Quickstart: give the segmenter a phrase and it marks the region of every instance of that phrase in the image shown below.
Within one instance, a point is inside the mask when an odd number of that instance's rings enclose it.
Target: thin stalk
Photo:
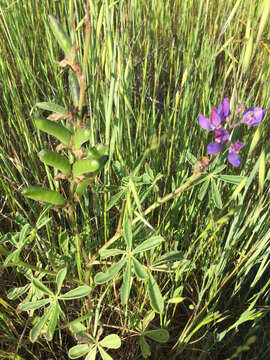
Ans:
[[[86,76],[88,59],[90,42],[91,30],[91,26],[89,14],[89,2],[87,5],[87,13],[85,25],[86,26],[85,33],[84,58],[83,56],[83,59],[82,72],[80,80],[80,93],[79,104],[78,109],[79,117],[81,120],[82,114],[82,110],[84,102],[85,97],[86,85]]]

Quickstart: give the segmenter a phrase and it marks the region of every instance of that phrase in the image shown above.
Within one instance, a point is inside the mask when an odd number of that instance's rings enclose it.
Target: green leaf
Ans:
[[[210,181],[209,179],[205,181],[202,185],[200,189],[200,194],[199,192],[198,198],[201,202],[203,199],[204,198],[209,186]]]
[[[183,254],[179,251],[172,251],[162,256],[156,260],[155,261],[153,264],[153,266],[157,266],[162,264],[174,261],[178,261],[183,260]]]
[[[98,346],[100,353],[101,356],[103,360],[113,360],[113,359],[99,344]]]
[[[56,277],[57,289],[57,295],[59,294],[62,286],[63,282],[65,279],[67,273],[67,269],[65,266],[65,268],[60,269]]]
[[[70,174],[71,172],[71,166],[68,159],[64,156],[57,153],[53,151],[47,150],[43,150],[38,153],[38,155],[41,161],[45,164],[53,167],[59,170],[64,174]]]
[[[89,141],[90,135],[91,133],[89,128],[79,128],[75,133],[73,139],[73,143],[76,149],[79,149],[84,142]]]
[[[98,284],[104,283],[113,279],[117,273],[121,270],[126,261],[126,258],[123,258],[117,263],[110,267],[106,273],[100,272],[96,274],[95,279],[95,283]]]
[[[71,135],[72,135],[70,131],[64,126],[53,121],[43,118],[35,118],[34,122],[38,129],[39,129],[55,137],[63,143],[64,145],[68,146],[70,145]]]
[[[54,333],[58,322],[60,311],[60,307],[57,301],[55,304],[53,305],[49,320],[49,321],[46,332],[45,338],[49,341],[51,341],[53,338]]]
[[[20,247],[19,249],[17,249],[9,254],[6,258],[3,265],[5,267],[9,266],[10,263],[15,263],[19,260],[19,256],[21,251]]]
[[[164,308],[164,301],[160,290],[155,280],[151,274],[149,275],[148,284],[148,292],[153,310],[158,313],[162,313]]]
[[[31,227],[30,224],[25,224],[20,233],[19,242],[20,246],[23,246],[24,245],[24,241],[27,236],[30,232],[31,231]]]
[[[7,294],[7,298],[11,300],[14,300],[21,296],[30,288],[30,284],[28,284],[22,287],[11,288],[8,292]]]
[[[69,349],[68,354],[69,358],[72,359],[76,359],[83,356],[89,352],[92,347],[91,345],[91,347],[87,344],[78,344],[80,345],[76,345]]]
[[[219,175],[219,177],[218,178],[223,181],[229,183],[237,185],[240,184],[243,179],[245,179],[245,176],[231,175]]]
[[[128,216],[127,216],[125,220],[123,232],[124,232],[124,237],[127,243],[127,250],[130,251],[132,246],[132,231],[131,222]]]
[[[258,178],[259,180],[259,192],[262,193],[263,191],[265,180],[265,172],[266,164],[265,151],[263,150],[260,157],[259,174]]]
[[[61,106],[53,103],[45,102],[38,102],[40,103],[36,103],[35,107],[36,106],[42,109],[43,110],[47,110],[56,113],[61,114],[65,116],[68,114],[68,110]]]
[[[169,339],[169,332],[165,329],[157,329],[155,330],[149,330],[144,332],[144,336],[146,336],[151,339],[159,343],[166,343]]]
[[[223,205],[222,202],[221,196],[216,183],[214,179],[212,177],[211,182],[211,192],[212,198],[216,207],[220,209],[221,209]]]
[[[35,342],[40,334],[45,324],[48,320],[51,314],[51,312],[53,309],[53,304],[52,304],[45,310],[44,314],[40,320],[30,331],[30,340],[31,342]]]
[[[80,93],[80,88],[77,76],[76,76],[75,72],[71,71],[69,71],[68,80],[69,84],[69,88],[72,99],[74,106],[74,107],[78,107],[79,103]]]
[[[121,302],[122,304],[126,304],[128,300],[130,292],[131,284],[131,261],[130,258],[127,262],[126,268],[124,273],[123,282],[121,288]]]
[[[125,252],[125,251],[118,249],[106,249],[102,251],[101,256],[102,258],[106,258],[112,256],[116,256],[122,254],[126,253]]]
[[[143,336],[141,336],[139,342],[140,347],[142,355],[144,358],[145,359],[151,355],[151,352],[149,344],[147,343],[145,337]]]
[[[86,360],[95,360],[97,352],[97,347],[95,346],[93,346],[88,354],[85,359]]]
[[[88,159],[83,159],[76,161],[73,165],[73,175],[75,176],[79,176],[90,172],[94,172],[100,168],[100,164],[98,160],[91,158],[86,158]]]
[[[51,29],[53,33],[61,48],[64,52],[66,56],[69,56],[72,48],[72,44],[71,40],[67,34],[64,30],[62,26],[59,21],[55,18],[53,16],[49,15],[49,21]]]
[[[179,296],[172,298],[168,300],[168,303],[177,304],[178,304],[184,301],[185,299],[185,297],[182,297]]]
[[[26,197],[34,200],[41,201],[53,204],[54,205],[60,206],[64,206],[66,202],[66,201],[61,194],[60,194],[56,191],[39,187],[35,186],[30,187],[26,188],[22,191],[22,194]]]
[[[40,280],[33,278],[33,280],[32,281],[34,286],[43,293],[48,295],[54,297],[54,295],[52,291],[43,284]]]
[[[87,329],[81,322],[77,321],[78,322],[72,322],[69,324],[69,328],[72,333],[75,334],[83,332],[87,330]]]
[[[37,301],[22,303],[19,306],[19,310],[22,311],[35,310],[40,308],[46,305],[51,302],[51,299],[49,298],[45,298],[47,299],[44,299]]]
[[[78,184],[76,188],[76,192],[79,197],[82,195],[87,188],[88,186],[91,182],[91,178],[86,178]]]
[[[112,196],[112,197],[108,202],[107,204],[106,211],[109,211],[122,197],[123,196],[126,194],[127,190],[125,189]]]
[[[80,286],[66,293],[59,296],[59,299],[66,300],[70,300],[80,298],[88,295],[91,291],[91,287],[90,287],[86,285],[82,285],[84,286]]]
[[[133,264],[135,273],[138,279],[139,279],[143,280],[148,278],[148,275],[145,266],[140,263],[137,259],[133,257]]]
[[[117,349],[120,348],[121,344],[121,340],[119,336],[115,334],[111,334],[107,336],[99,342],[99,346],[100,344],[101,346],[113,349]]]
[[[161,244],[164,240],[164,238],[160,236],[154,236],[146,240],[141,244],[138,246],[133,250],[133,254],[134,254],[146,251],[154,248]]]

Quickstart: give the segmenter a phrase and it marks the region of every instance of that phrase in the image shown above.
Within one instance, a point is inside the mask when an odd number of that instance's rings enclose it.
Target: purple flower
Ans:
[[[230,105],[229,100],[229,98],[224,98],[223,103],[223,104],[221,103],[219,104],[218,109],[218,113],[220,117],[224,120],[229,116],[231,115]]]
[[[230,145],[228,157],[228,161],[235,167],[239,167],[241,163],[241,158],[239,154],[238,153],[244,145],[245,144],[241,142],[237,142],[235,143],[231,143]]]
[[[246,125],[253,126],[257,126],[263,119],[267,110],[266,109],[262,109],[258,107],[251,107],[243,112],[243,116],[241,122],[241,123],[245,123]]]
[[[198,119],[199,119],[199,123],[202,128],[206,130],[214,130],[218,128],[223,120],[221,116],[220,116],[217,111],[213,106],[212,109],[210,119],[205,118],[202,114],[199,114]]]
[[[208,143],[207,149],[207,153],[210,154],[215,154],[220,152],[222,148],[222,144],[228,141],[230,135],[229,135],[228,131],[222,128],[218,129],[217,128],[215,132],[216,134],[216,141],[209,144]]]

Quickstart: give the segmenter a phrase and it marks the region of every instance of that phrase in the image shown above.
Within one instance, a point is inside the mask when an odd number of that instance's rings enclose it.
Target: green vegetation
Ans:
[[[206,159],[207,145],[214,138],[199,126],[198,113],[210,116],[211,108],[229,97],[233,114],[237,104],[245,103],[245,108],[257,106],[266,109],[270,107],[270,86],[269,1],[141,0],[4,1],[0,5],[0,252],[0,359],[128,359],[266,359],[270,357],[269,333],[269,274],[270,218],[268,212],[270,200],[270,143],[269,110],[256,130],[241,126],[234,130],[235,142],[240,138],[246,144],[241,150],[242,164],[236,169],[227,162],[228,150]]]

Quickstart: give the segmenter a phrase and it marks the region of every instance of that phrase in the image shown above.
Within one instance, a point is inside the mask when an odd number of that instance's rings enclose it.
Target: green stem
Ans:
[[[87,5],[87,14],[85,26],[86,26],[85,35],[84,58],[83,56],[82,74],[79,82],[80,84],[80,93],[79,104],[78,109],[79,117],[81,120],[82,114],[82,110],[84,102],[85,97],[86,85],[86,79],[87,67],[89,51],[90,42],[91,30],[91,26],[89,14],[89,2]]]

